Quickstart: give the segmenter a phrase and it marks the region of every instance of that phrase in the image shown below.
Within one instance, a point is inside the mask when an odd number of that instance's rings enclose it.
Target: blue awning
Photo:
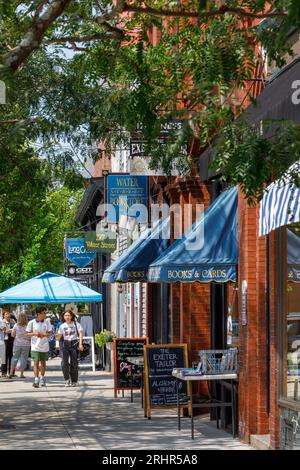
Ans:
[[[102,294],[99,293],[69,278],[49,272],[46,272],[31,279],[21,283],[1,293],[0,294],[0,304],[22,304],[45,303],[57,304],[75,302],[102,302]]]
[[[298,162],[291,166],[281,181],[276,181],[269,185],[264,192],[260,206],[259,235],[260,236],[266,235],[277,228],[291,224],[300,221],[300,188],[297,188],[291,181],[291,176],[295,173],[299,175],[300,171],[300,163]]]
[[[182,238],[173,243],[149,268],[148,279],[152,282],[220,282],[235,281],[237,276],[238,250],[237,217],[238,197],[237,186],[224,191],[184,234]]]
[[[148,267],[167,247],[169,243],[169,239],[170,219],[168,218],[158,221],[152,229],[147,229],[122,255],[105,270],[102,280],[102,282],[108,283],[121,282],[131,282],[135,281],[139,282],[148,280]]]
[[[300,238],[293,232],[287,229],[287,275],[288,281],[293,282],[300,282]]]

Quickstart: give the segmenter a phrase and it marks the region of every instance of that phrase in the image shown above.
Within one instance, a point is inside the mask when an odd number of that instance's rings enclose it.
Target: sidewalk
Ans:
[[[179,450],[199,449],[246,450],[252,449],[222,430],[217,430],[214,424],[209,423],[207,418],[195,418],[195,441],[190,440],[190,422],[188,418],[182,420],[182,430],[178,432],[176,410],[163,410],[153,411],[151,420],[145,419],[141,405],[139,392],[135,392],[134,403],[130,402],[130,393],[125,391],[125,397],[113,398],[113,376],[106,372],[93,372],[80,369],[80,384],[78,388],[65,388],[58,358],[48,362],[47,387],[36,389],[32,387],[32,371],[27,371],[27,380],[14,379],[0,382],[0,449],[15,449],[46,450],[62,449],[66,450],[115,449],[137,450],[142,449]]]

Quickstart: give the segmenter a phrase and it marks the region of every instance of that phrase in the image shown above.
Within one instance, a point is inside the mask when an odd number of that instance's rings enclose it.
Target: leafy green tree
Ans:
[[[212,142],[221,131],[229,132],[234,117],[242,111],[241,103],[237,102],[236,89],[247,91],[256,69],[263,64],[264,58],[257,56],[258,45],[262,45],[270,60],[282,67],[286,54],[291,53],[287,35],[293,25],[299,27],[300,5],[299,0],[228,0],[224,1],[204,0],[173,1],[159,0],[142,1],[76,0],[12,0],[0,2],[0,78],[5,81],[7,89],[7,105],[0,105],[0,140],[19,149],[35,142],[41,142],[40,154],[53,164],[71,168],[75,156],[84,159],[95,139],[104,141],[108,151],[133,132],[137,123],[141,125],[143,138],[148,142],[147,153],[152,156],[152,167],[163,167],[167,175],[175,162],[182,173],[193,172],[193,162],[185,150],[193,138],[198,138],[201,149]],[[250,143],[247,139],[248,150],[243,151],[241,140],[238,147],[244,156],[240,173],[232,172],[235,160],[233,147],[230,152],[231,161],[220,147],[218,165],[229,180],[241,182],[248,196],[259,196],[263,185],[278,166],[277,176],[281,176],[291,161],[279,165],[276,159],[280,152],[276,151],[262,182],[259,166],[246,181],[243,176],[249,166],[253,169],[252,160],[256,142],[249,151]],[[162,123],[175,119],[183,120],[182,128],[171,133],[166,146],[159,145],[157,139]],[[155,26],[159,40],[153,45],[149,38]],[[10,151],[3,153],[4,162],[14,152]],[[267,28],[257,23],[263,19],[267,20]],[[68,142],[67,148],[58,149],[61,142]],[[229,145],[234,146],[236,138]]]
[[[65,233],[76,229],[74,221],[76,211],[82,196],[82,190],[74,190],[56,183],[56,187],[43,189],[39,194],[39,205],[36,201],[35,209],[30,218],[27,218],[25,235],[22,241],[22,250],[20,250],[18,256],[11,254],[9,259],[1,263],[0,268],[0,290],[10,287],[14,284],[30,278],[45,271],[50,271],[58,273],[63,273],[64,266],[63,247],[63,241]],[[7,232],[2,242],[10,237],[10,233]]]

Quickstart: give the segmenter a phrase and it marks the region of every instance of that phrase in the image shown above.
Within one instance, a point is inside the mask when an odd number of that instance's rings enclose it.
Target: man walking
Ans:
[[[36,311],[37,317],[29,322],[26,329],[28,336],[31,337],[31,357],[34,362],[34,380],[33,387],[38,388],[39,385],[44,386],[46,385],[45,377],[46,369],[46,361],[48,360],[49,350],[49,342],[48,338],[52,335],[52,327],[50,323],[46,320],[46,308],[42,306],[37,308]],[[41,380],[39,380],[39,365],[41,362]]]

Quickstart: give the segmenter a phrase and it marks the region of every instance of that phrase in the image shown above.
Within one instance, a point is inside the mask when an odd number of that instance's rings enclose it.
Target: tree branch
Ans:
[[[220,16],[226,13],[231,13],[241,17],[257,18],[280,17],[285,17],[287,13],[269,10],[263,13],[258,13],[244,10],[243,8],[234,8],[223,6],[217,10],[213,10],[200,13],[194,11],[163,9],[158,9],[146,6],[136,6],[126,3],[126,0],[116,0],[114,5],[111,10],[93,19],[98,25],[102,25],[111,35],[99,33],[94,35],[74,37],[58,38],[49,42],[82,42],[95,40],[108,39],[122,40],[124,37],[124,32],[117,27],[108,23],[109,20],[119,17],[121,13],[128,12],[163,17],[171,17],[194,18],[208,19],[212,17]],[[16,71],[30,56],[35,50],[39,48],[47,31],[64,12],[72,0],[53,0],[50,4],[49,0],[41,0],[34,14],[31,25],[18,45],[7,52],[3,59],[3,63],[13,71]]]
[[[37,119],[33,118],[28,118],[24,119],[14,119],[0,120],[0,126],[6,125],[26,123],[30,123],[35,121]]]
[[[115,39],[120,40],[122,39],[124,35],[121,36],[115,32],[110,34],[111,33],[103,32],[93,34],[84,36],[69,36],[57,38],[54,38],[46,42],[48,43],[55,44],[74,43],[78,42],[81,43],[100,40],[110,39]]]
[[[118,16],[126,10],[127,5],[125,0],[116,0],[115,5],[110,12],[104,13],[104,14],[100,16],[95,18],[98,24],[100,24]]]
[[[212,10],[204,12],[191,12],[183,10],[158,9],[146,6],[147,7],[141,7],[130,4],[125,3],[124,11],[161,17],[195,18],[206,19],[218,16],[222,16],[226,13],[231,13],[241,17],[247,17],[255,19],[260,19],[274,17],[283,17],[287,16],[285,12],[272,11],[268,11],[264,13],[256,13],[245,10],[242,8],[236,8],[224,6],[216,10]]]
[[[33,18],[36,20],[40,15],[40,14],[42,11],[44,7],[48,2],[48,0],[42,0],[36,9],[35,13]]]
[[[123,31],[119,28],[115,26],[113,26],[109,23],[107,21],[103,21],[105,22],[102,22],[102,26],[112,33],[113,33],[121,39],[123,39],[125,35]]]
[[[54,0],[47,8],[42,15],[41,12],[48,2],[46,0],[42,0],[38,6],[33,18],[32,22],[24,37],[18,45],[7,53],[4,57],[3,62],[5,66],[9,67],[12,71],[16,71],[42,43],[44,36],[47,31],[60,16],[61,16],[72,0]],[[125,0],[117,0],[114,7],[108,13],[104,13],[103,16],[96,18],[97,24],[101,24],[113,34],[101,36],[100,32],[97,36],[89,37],[87,36],[83,41],[83,37],[77,38],[78,42],[103,39],[116,39],[120,40],[124,38],[124,33],[116,27],[109,25],[106,21],[118,16],[123,12],[126,4]],[[65,40],[64,38],[59,38],[59,42],[74,42],[74,38]]]
[[[40,45],[47,30],[64,11],[72,0],[54,0],[52,4],[47,9],[40,17],[35,17],[32,22],[30,27],[21,42],[11,51],[4,57],[4,64],[9,67],[14,71],[16,71]]]

